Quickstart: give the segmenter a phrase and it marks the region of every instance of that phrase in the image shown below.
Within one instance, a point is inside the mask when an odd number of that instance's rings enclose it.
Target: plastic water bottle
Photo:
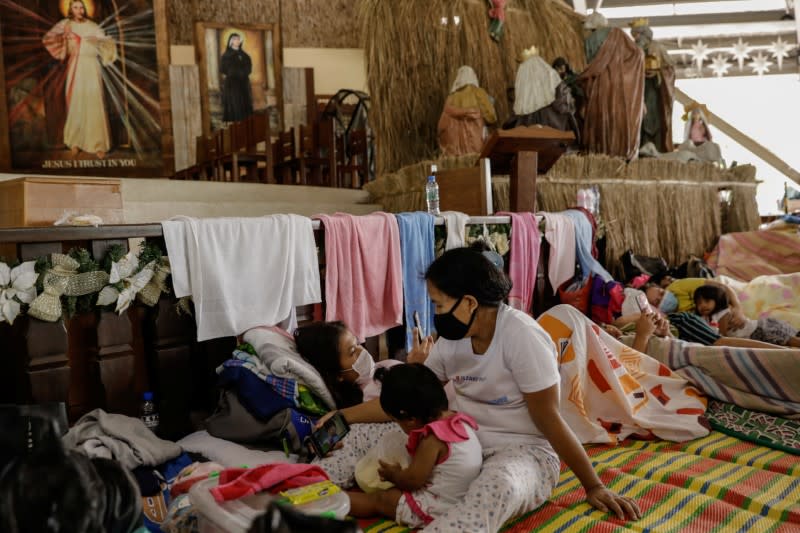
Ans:
[[[436,181],[436,177],[437,165],[431,165],[431,173],[428,177],[426,187],[426,196],[427,210],[429,214],[436,216],[440,215],[439,202],[439,187]]]
[[[141,413],[140,417],[144,424],[155,433],[158,429],[159,425],[159,416],[153,398],[153,393],[149,391],[143,394],[143,401],[141,407]]]

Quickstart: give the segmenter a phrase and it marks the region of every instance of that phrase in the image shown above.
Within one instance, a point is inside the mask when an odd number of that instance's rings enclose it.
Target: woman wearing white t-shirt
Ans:
[[[430,337],[409,354],[409,362],[425,362],[442,381],[453,381],[456,393],[454,409],[474,417],[478,424],[478,436],[484,449],[484,464],[480,475],[472,484],[463,504],[456,506],[426,527],[424,531],[497,531],[507,519],[534,509],[548,499],[559,478],[559,457],[571,467],[586,490],[588,501],[599,510],[612,512],[621,518],[639,519],[640,512],[636,503],[607,489],[600,480],[583,448],[559,413],[559,377],[555,347],[547,333],[529,316],[502,303],[510,291],[511,281],[481,253],[465,248],[447,251],[430,266],[426,274],[429,293],[436,307],[434,323],[440,338],[435,345]],[[348,445],[346,438],[344,449],[319,462],[335,482],[347,483],[350,466],[363,451]],[[366,402],[341,411],[350,424],[388,420],[377,402]],[[364,431],[377,432],[377,424],[364,425]]]

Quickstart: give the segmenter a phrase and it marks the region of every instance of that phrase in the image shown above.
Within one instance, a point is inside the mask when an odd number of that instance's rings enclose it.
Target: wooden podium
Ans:
[[[543,126],[536,125],[527,127],[523,126],[508,130],[496,130],[487,141],[479,158],[490,158],[493,174],[510,174],[510,211],[515,212],[534,212],[536,207],[536,178],[538,172],[546,172],[564,153],[569,145],[575,142],[575,134]]]

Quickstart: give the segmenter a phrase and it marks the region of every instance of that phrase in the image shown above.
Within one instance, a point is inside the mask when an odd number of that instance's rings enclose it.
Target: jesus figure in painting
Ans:
[[[65,88],[67,115],[64,127],[64,142],[71,150],[74,156],[80,151],[94,153],[99,158],[104,158],[111,145],[110,129],[104,101],[103,91],[102,66],[108,66],[117,60],[117,50],[115,42],[107,36],[101,27],[88,18],[86,7],[82,0],[74,0],[70,2],[68,16],[56,24],[43,38],[43,42],[49,53],[56,59],[67,62],[67,72]]]

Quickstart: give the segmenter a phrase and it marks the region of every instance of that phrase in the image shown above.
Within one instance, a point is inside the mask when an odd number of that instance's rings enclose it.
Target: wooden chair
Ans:
[[[264,183],[275,183],[274,168],[270,122],[268,112],[266,110],[255,112],[249,119],[249,124],[247,146],[247,153],[251,154],[258,159],[257,164],[254,170],[257,174],[257,181]]]
[[[219,179],[215,159],[216,161],[217,148],[214,136],[208,137],[201,135],[196,138],[196,164],[187,170],[187,179],[195,181],[198,180],[215,180]]]
[[[231,181],[237,182],[242,181],[261,181],[259,169],[268,167],[271,159],[268,150],[258,151],[256,142],[254,142],[251,130],[252,128],[253,116],[247,119],[233,123],[222,133],[222,150],[218,160],[218,166],[223,175],[229,175]]]
[[[278,138],[276,142],[273,146],[273,152],[275,164],[275,175],[279,177],[281,183],[286,184],[292,184],[296,183],[296,177],[299,168],[295,146],[295,133],[294,128],[290,128],[289,130],[278,134]]]
[[[300,125],[300,154],[297,159],[300,165],[300,184],[331,185],[333,181],[331,175],[335,176],[336,166],[336,145],[332,142],[332,123],[330,119],[320,122],[315,122],[309,126]],[[320,142],[320,131],[325,128],[331,128],[324,136],[326,140],[325,144]]]
[[[361,188],[369,177],[369,149],[368,138],[366,129],[358,129],[350,132],[347,139],[346,161],[338,168],[342,181],[348,173],[350,177],[348,186],[354,188]]]

